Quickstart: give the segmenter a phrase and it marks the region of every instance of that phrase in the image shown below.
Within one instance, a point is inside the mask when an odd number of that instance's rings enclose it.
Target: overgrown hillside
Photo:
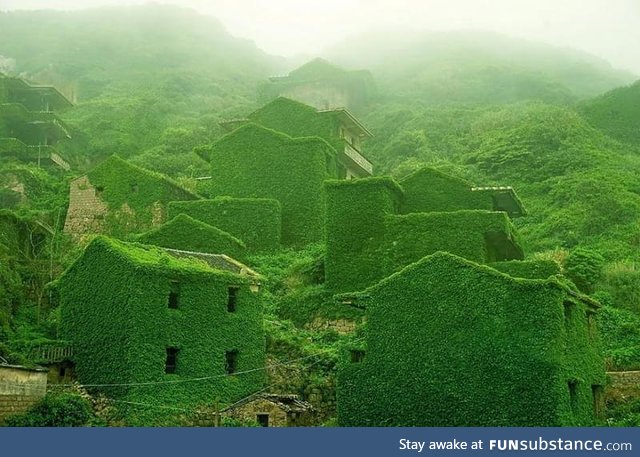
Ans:
[[[201,172],[206,166],[191,151],[194,145],[206,143],[219,134],[217,120],[243,112],[254,105],[256,84],[279,69],[280,59],[269,56],[250,42],[230,36],[218,21],[190,10],[173,6],[149,5],[141,7],[102,8],[70,12],[39,11],[0,13],[0,55],[4,57],[5,66],[13,66],[13,73],[23,75],[37,82],[53,84],[77,101],[77,106],[63,116],[73,129],[74,142],[61,149],[75,164],[86,167],[113,153],[127,157],[146,152],[146,160],[157,170],[171,172],[181,169],[184,174]]]

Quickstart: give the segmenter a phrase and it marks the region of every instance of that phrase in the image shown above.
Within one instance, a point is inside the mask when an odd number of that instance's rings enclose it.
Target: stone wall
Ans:
[[[291,426],[288,422],[287,413],[276,404],[260,397],[254,400],[234,408],[224,413],[224,415],[246,423],[258,423],[257,416],[259,414],[268,414],[268,427],[282,427]]]
[[[42,398],[46,394],[47,380],[47,370],[43,369],[28,369],[20,366],[4,365],[0,365],[0,425],[4,423],[5,419],[9,416],[26,411],[30,407]]]
[[[76,234],[93,233],[102,233],[104,229],[104,218],[107,212],[107,205],[96,193],[96,189],[90,183],[87,176],[83,176],[72,181],[70,185],[69,204],[64,229],[66,233]]]
[[[304,325],[306,329],[317,331],[326,330],[333,330],[340,334],[350,334],[354,332],[356,328],[361,322],[348,319],[336,319],[334,320],[317,317],[311,322]]]
[[[607,402],[615,402],[626,401],[634,399],[640,399],[640,371],[628,371],[624,372],[607,372],[608,383],[605,392],[605,397]]]

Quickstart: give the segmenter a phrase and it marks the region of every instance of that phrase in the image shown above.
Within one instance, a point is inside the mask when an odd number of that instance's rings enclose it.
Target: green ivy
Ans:
[[[322,239],[324,234],[325,202],[322,182],[329,177],[335,177],[335,152],[326,142],[319,138],[292,138],[284,134],[253,124],[248,124],[225,136],[214,145],[211,152],[212,175],[211,186],[211,195],[245,198],[267,198],[279,201],[282,206],[282,243],[286,246],[302,246]]]
[[[184,214],[224,231],[245,242],[248,252],[267,252],[276,250],[280,246],[281,230],[281,217],[282,209],[280,204],[277,200],[262,198],[245,198],[219,197],[208,200],[173,202],[169,203],[169,218]]]
[[[339,366],[337,392],[339,426],[537,426],[594,425],[592,385],[604,385],[604,365],[588,329],[587,304],[555,280],[516,279],[450,254],[438,253],[412,264],[348,300],[367,308],[365,357],[361,363],[350,363],[346,360]],[[569,385],[575,381],[575,395],[571,400]]]
[[[219,254],[225,254],[233,258],[240,259],[244,257],[246,248],[243,242],[226,232],[184,214],[180,214],[168,222],[137,237],[136,242],[181,250]]]
[[[265,345],[259,297],[252,293],[247,278],[214,269],[202,261],[173,257],[158,248],[121,242],[98,236],[87,247],[84,253],[58,281],[61,312],[61,334],[73,344],[78,380],[85,385],[108,385],[94,388],[117,400],[131,425],[169,424],[177,409],[185,410],[216,402],[229,403],[262,388]],[[166,348],[179,349],[175,374],[165,374]],[[238,350],[236,375],[227,375],[225,368],[225,351]],[[228,290],[229,286],[238,287],[236,312],[227,311]],[[170,292],[178,293],[177,309],[168,308]]]

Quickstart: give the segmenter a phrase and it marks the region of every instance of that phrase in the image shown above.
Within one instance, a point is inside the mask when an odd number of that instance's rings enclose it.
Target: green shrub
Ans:
[[[86,399],[78,394],[66,393],[61,393],[53,394],[49,393],[45,397],[26,412],[21,414],[11,416],[6,419],[6,425],[16,427],[77,427],[87,425],[92,418],[93,414],[90,402]]]
[[[595,286],[602,276],[602,271],[604,264],[604,258],[597,252],[588,249],[578,248],[569,253],[565,261],[564,267],[567,276],[572,280],[579,290],[585,293],[593,293]]]
[[[602,281],[602,288],[609,293],[616,307],[625,308],[640,314],[640,270],[635,263],[627,262],[618,262],[607,266],[604,270]]]

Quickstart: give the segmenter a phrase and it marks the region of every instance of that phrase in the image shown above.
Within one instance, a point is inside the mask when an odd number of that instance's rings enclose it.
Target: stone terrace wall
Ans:
[[[47,380],[47,370],[41,369],[28,369],[23,367],[7,365],[0,365],[0,425],[3,424],[8,416],[26,411],[31,406],[42,398],[46,394]]]

